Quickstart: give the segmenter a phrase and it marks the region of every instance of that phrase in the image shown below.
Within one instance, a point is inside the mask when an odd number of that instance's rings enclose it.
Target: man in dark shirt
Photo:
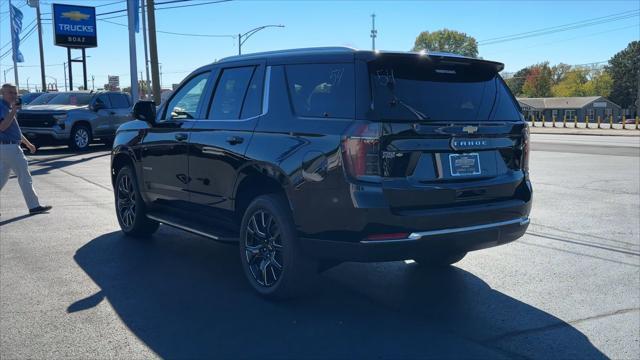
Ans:
[[[0,94],[2,98],[0,101],[0,191],[9,179],[11,169],[16,175],[21,189],[30,213],[35,214],[46,212],[53,208],[50,206],[42,206],[33,188],[31,175],[28,168],[28,163],[20,146],[21,143],[25,144],[32,154],[37,149],[22,134],[16,119],[16,114],[20,107],[17,101],[17,91],[16,87],[10,84],[3,84],[0,90]]]

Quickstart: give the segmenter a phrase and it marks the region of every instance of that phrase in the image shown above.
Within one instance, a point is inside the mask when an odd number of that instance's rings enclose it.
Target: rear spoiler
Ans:
[[[423,60],[432,61],[436,64],[449,65],[460,65],[464,66],[473,65],[492,70],[498,73],[504,69],[504,64],[499,62],[492,61],[468,57],[456,54],[437,52],[395,52],[373,51],[360,51],[356,53],[356,58],[359,59],[366,61],[364,62],[391,60],[411,61],[412,60],[419,61]]]

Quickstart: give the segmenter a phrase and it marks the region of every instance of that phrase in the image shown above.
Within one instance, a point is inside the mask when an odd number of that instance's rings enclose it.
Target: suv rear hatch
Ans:
[[[530,193],[526,185],[528,154],[528,132],[515,100],[498,74],[503,64],[481,60],[449,56],[429,56],[414,54],[382,54],[367,64],[371,105],[364,121],[357,121],[349,130],[343,141],[343,154],[348,175],[354,183],[381,183],[388,205],[397,212],[515,200],[527,201]]]

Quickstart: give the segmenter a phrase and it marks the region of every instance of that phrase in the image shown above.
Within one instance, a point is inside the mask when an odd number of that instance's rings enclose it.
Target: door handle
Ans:
[[[244,140],[244,138],[237,136],[229,136],[226,141],[230,144],[233,145],[239,144],[243,142]]]
[[[175,134],[175,139],[179,141],[183,141],[187,140],[188,136],[186,133],[179,133]]]

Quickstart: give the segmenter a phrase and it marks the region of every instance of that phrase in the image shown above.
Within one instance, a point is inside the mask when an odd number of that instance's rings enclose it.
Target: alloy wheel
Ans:
[[[136,213],[136,196],[131,178],[129,175],[124,175],[120,177],[117,189],[117,206],[119,218],[121,219],[123,225],[128,229],[132,228],[135,221]]]
[[[282,250],[283,250],[281,233],[275,218],[270,214],[263,210],[259,210],[252,215],[247,226],[247,232],[245,240],[245,254],[247,265],[254,280],[260,285],[264,287],[270,287],[277,283],[282,276],[283,266]]]
[[[76,130],[74,138],[75,143],[78,148],[83,148],[87,146],[89,142],[89,135],[86,129],[82,128],[80,128]]]

